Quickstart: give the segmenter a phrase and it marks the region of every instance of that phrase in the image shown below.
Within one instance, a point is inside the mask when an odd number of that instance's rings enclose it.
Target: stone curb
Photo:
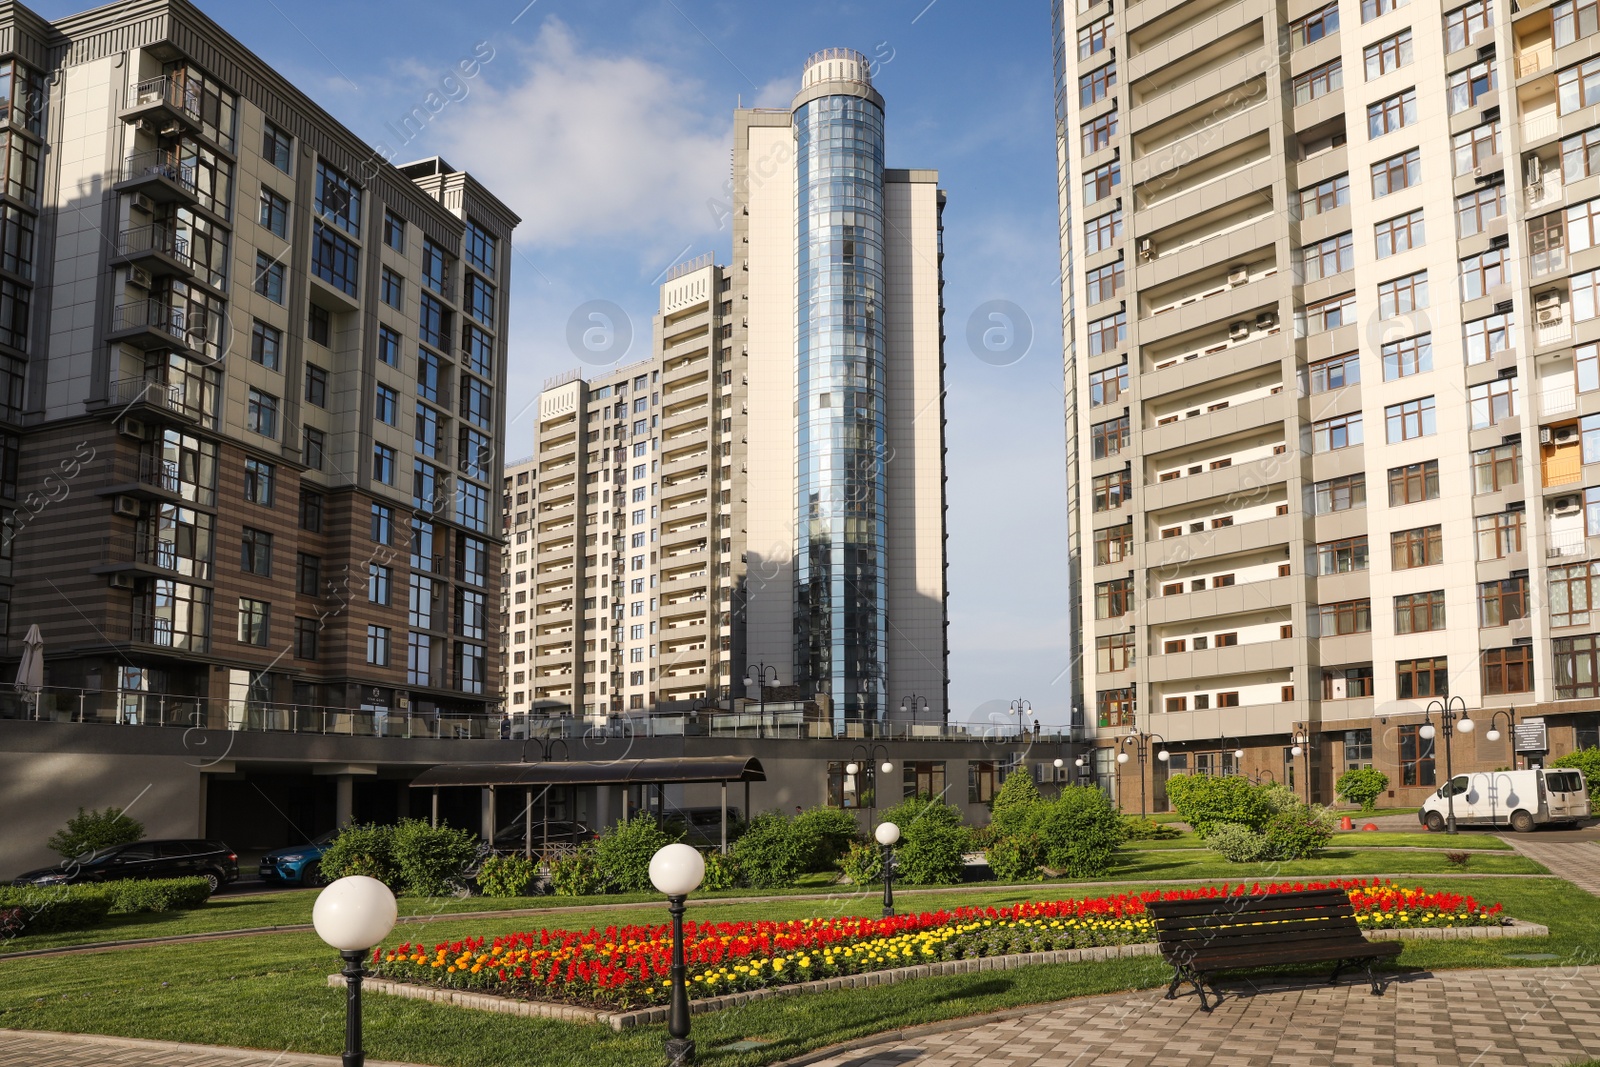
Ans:
[[[887,985],[910,979],[953,974],[1008,970],[1026,966],[1088,962],[1158,955],[1155,942],[972,958],[840,976],[689,1001],[691,1014],[702,1014],[777,996]],[[667,1021],[668,1007],[660,1006],[617,1012],[373,978],[364,982],[364,988],[379,993],[513,1015],[602,1024],[618,1031]],[[1495,927],[1379,929],[1365,932],[1371,941],[1530,937],[1549,937],[1547,926],[1513,919],[1509,924]],[[342,988],[344,978],[337,974],[328,976],[328,985]]]

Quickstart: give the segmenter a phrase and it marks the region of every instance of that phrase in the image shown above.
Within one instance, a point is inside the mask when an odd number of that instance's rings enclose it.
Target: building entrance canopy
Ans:
[[[717,756],[593,761],[551,761],[532,763],[479,764],[448,764],[431,767],[410,783],[413,788],[573,785],[612,785],[729,782],[765,782],[766,777],[759,759],[733,756]]]

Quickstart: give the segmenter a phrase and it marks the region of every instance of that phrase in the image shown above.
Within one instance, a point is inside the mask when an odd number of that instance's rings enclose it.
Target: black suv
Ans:
[[[48,885],[102,882],[127,879],[158,879],[200,876],[206,879],[213,891],[239,878],[237,855],[224,842],[212,840],[173,839],[169,840],[150,840],[107,848],[82,861],[69,860],[55,866],[28,872],[12,880],[15,885]]]

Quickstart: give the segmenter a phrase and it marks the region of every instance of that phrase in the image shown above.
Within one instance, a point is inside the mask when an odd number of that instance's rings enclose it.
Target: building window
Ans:
[[[1093,502],[1094,511],[1098,513],[1118,510],[1128,502],[1131,492],[1131,471],[1125,468],[1121,471],[1095,477],[1092,482]]]
[[[292,152],[293,140],[289,134],[270,120],[263,120],[263,137],[262,156],[276,168],[286,173],[291,173],[293,156]]]
[[[1099,728],[1115,728],[1134,725],[1136,713],[1136,691],[1133,686],[1115,689],[1098,691],[1096,699],[1097,709],[1097,724]]]
[[[1302,218],[1309,218],[1349,204],[1349,175],[1345,173],[1326,180],[1316,185],[1300,190],[1300,205]]]
[[[391,210],[386,210],[384,217],[384,227],[383,240],[385,245],[398,252],[405,252],[405,222],[401,217]]]
[[[1505,183],[1495,183],[1489,186],[1478,188],[1456,198],[1457,235],[1463,239],[1483,232],[1493,220],[1505,215]]]
[[[1310,391],[1313,395],[1331,391],[1360,382],[1360,362],[1358,353],[1350,352],[1309,364],[1309,383]]]
[[[1497,121],[1483,124],[1455,135],[1452,139],[1453,172],[1456,177],[1474,175],[1487,166],[1490,159],[1500,154],[1500,123]]]
[[[1108,63],[1079,78],[1080,106],[1086,107],[1107,97],[1110,89],[1116,85],[1116,63]]]
[[[1528,617],[1528,579],[1525,575],[1510,578],[1481,582],[1478,587],[1479,622],[1480,628],[1494,628]]]
[[[1408,786],[1424,786],[1431,787],[1435,785],[1434,754],[1434,739],[1421,737],[1418,725],[1399,726],[1399,756],[1401,768],[1401,784]]]
[[[1369,138],[1374,139],[1417,122],[1416,92],[1413,88],[1369,105],[1367,111]]]
[[[1097,669],[1101,674],[1129,669],[1135,658],[1135,635],[1131,633],[1123,633],[1096,638]]]
[[[326,460],[326,434],[321,430],[308,425],[303,427],[302,454],[302,460],[308,468],[319,471],[324,469]]]
[[[847,761],[829,761],[827,772],[827,803],[831,808],[856,809],[866,807],[875,803],[875,785],[876,769],[871,761],[859,761],[858,774],[852,775],[846,773]]]
[[[247,394],[246,426],[249,430],[270,438],[276,439],[278,423],[278,398],[251,387]]]
[[[1124,362],[1115,366],[1091,373],[1089,379],[1090,407],[1096,407],[1115,402],[1128,387],[1128,364]]]
[[[289,207],[288,200],[263,184],[260,191],[258,219],[259,225],[280,238],[287,238],[287,218]]]
[[[321,621],[315,618],[295,617],[294,658],[312,661],[317,660],[318,650],[318,639],[321,626]]]
[[[1494,0],[1477,0],[1464,6],[1448,12],[1445,17],[1446,41],[1447,52],[1455,52],[1466,48],[1476,34],[1494,26]]]
[[[1510,313],[1502,313],[1464,323],[1464,335],[1468,364],[1480,364],[1500,352],[1511,350],[1513,321]]]
[[[1478,557],[1480,562],[1498,559],[1523,551],[1523,536],[1525,513],[1521,510],[1509,510],[1502,513],[1475,517]]]
[[[903,765],[903,792],[905,797],[943,797],[946,786],[946,761],[905,761]]]
[[[1369,569],[1369,557],[1368,538],[1365,534],[1322,543],[1317,545],[1318,575],[1327,575],[1365,570]]]
[[[1357,309],[1355,294],[1350,292],[1305,305],[1306,334],[1310,335],[1325,332],[1354,323]]]
[[[280,369],[282,331],[257,320],[253,322],[250,356],[252,361],[274,371]]]
[[[1431,334],[1423,334],[1415,337],[1401,339],[1383,345],[1381,351],[1384,381],[1388,381],[1415,374],[1428,372],[1433,370],[1431,342]]]
[[[1083,60],[1105,49],[1114,31],[1114,19],[1109,16],[1097,20],[1078,30],[1077,38],[1079,59]]]
[[[1131,610],[1133,596],[1132,579],[1124,578],[1101,583],[1095,585],[1096,605],[1096,619],[1104,619],[1121,617]]]
[[[1411,569],[1441,564],[1443,560],[1442,551],[1442,525],[1434,525],[1405,530],[1396,531],[1391,534],[1391,565],[1394,570]]]
[[[1585,562],[1564,566],[1553,566],[1548,570],[1549,618],[1550,626],[1588,625],[1600,590],[1600,562]]]
[[[1318,637],[1328,637],[1371,632],[1370,599],[1355,600],[1317,605]]]
[[[362,190],[347,176],[323,160],[318,160],[314,188],[316,213],[355,238],[360,239],[361,200]]]
[[[1399,699],[1410,699],[1423,700],[1448,697],[1448,670],[1446,656],[1421,659],[1398,661],[1396,665],[1397,673],[1397,695]]]
[[[1093,254],[1110,249],[1123,236],[1123,211],[1119,208],[1108,213],[1097,216],[1086,221],[1085,226],[1085,254]]]
[[[1096,565],[1104,565],[1118,563],[1131,555],[1132,543],[1132,522],[1120,525],[1096,530],[1094,537]]]
[[[1295,77],[1292,83],[1293,102],[1297,106],[1311,102],[1342,88],[1342,61],[1338,58],[1318,66]]]
[[[1518,379],[1514,377],[1497,379],[1469,387],[1470,413],[1470,423],[1473,430],[1487,429],[1501,420],[1514,417],[1517,412]]]
[[[1113,110],[1082,124],[1081,128],[1082,154],[1086,156],[1109,147],[1117,134],[1118,118],[1117,112]]]
[[[1429,307],[1427,271],[1420,272],[1381,283],[1378,288],[1380,318],[1386,319]]]
[[[433,402],[439,402],[442,389],[443,377],[442,365],[439,357],[419,347],[417,389],[418,395]]]
[[[1290,25],[1290,39],[1292,48],[1304,47],[1338,31],[1339,27],[1339,8],[1336,2],[1301,17]]]
[[[1532,692],[1534,679],[1533,650],[1528,644],[1504,648],[1483,650],[1481,657],[1482,690],[1485,695],[1502,695]]]
[[[1116,189],[1121,183],[1121,169],[1120,160],[1114,160],[1084,173],[1083,190],[1084,202],[1086,206],[1094,204],[1111,197]]]
[[[272,534],[245,526],[242,533],[241,546],[241,568],[244,572],[267,577],[271,576]]]
[[[1391,507],[1437,499],[1439,494],[1438,463],[1436,459],[1390,469],[1388,473],[1389,503]]]
[[[1468,257],[1460,261],[1461,270],[1462,300],[1470,300],[1482,298],[1506,282],[1507,250],[1494,248],[1474,256]]]
[[[1363,50],[1365,79],[1370,81],[1412,63],[1412,31],[1408,28],[1399,33],[1368,46]]]
[[[328,373],[324,368],[310,363],[306,363],[304,399],[306,403],[319,407],[326,408],[328,388]]]
[[[1553,639],[1551,643],[1553,662],[1556,700],[1600,699],[1600,633]]]
[[[379,325],[377,336],[377,356],[380,362],[397,368],[400,364],[400,348],[401,338],[399,333],[387,326]]]
[[[1496,62],[1491,57],[1450,74],[1448,80],[1448,110],[1450,115],[1454,115],[1477,105],[1480,100],[1495,91],[1497,84]]]
[[[466,221],[463,243],[463,253],[468,263],[492,279],[496,275],[495,262],[498,240],[479,223],[469,216]]]
[[[257,256],[254,288],[257,293],[280,305],[284,304],[284,265],[263,252],[259,252]]]
[[[299,505],[299,525],[301,529],[314,533],[322,532],[324,512],[324,500],[321,494],[308,490],[301,490]]]
[[[1361,444],[1363,440],[1361,412],[1337,416],[1314,423],[1312,429],[1313,453],[1323,453],[1334,451]]]
[[[1435,397],[1429,396],[1385,407],[1386,439],[1391,444],[1431,435],[1436,432],[1435,409]]]
[[[378,421],[391,426],[396,425],[398,414],[398,394],[393,388],[379,383],[375,388],[375,417]]]
[[[1512,442],[1477,451],[1473,455],[1474,481],[1474,493],[1479,494],[1496,492],[1520,483],[1521,467],[1521,442]]]
[[[360,276],[360,250],[354,243],[319,220],[313,227],[311,246],[311,265],[313,274],[333,287],[353,297],[358,292]]]
[[[297,594],[316,598],[321,595],[321,558],[304,553],[297,553]]]
[[[374,480],[389,486],[395,486],[396,468],[395,464],[396,454],[393,448],[380,444],[374,444],[372,467],[372,476]]]
[[[1131,438],[1130,417],[1125,414],[1118,418],[1091,426],[1091,442],[1092,458],[1101,459],[1119,454],[1130,445]]]
[[[380,298],[383,303],[394,308],[403,310],[403,279],[399,274],[385,266],[382,271],[380,281]]]
[[[1357,699],[1371,697],[1374,691],[1373,668],[1369,665],[1324,669],[1322,676],[1322,695],[1325,700]]]
[[[1362,20],[1363,24],[1408,4],[1410,0],[1362,0],[1361,7]]]
[[[1091,304],[1113,299],[1116,293],[1122,289],[1124,282],[1124,266],[1121,259],[1104,266],[1090,270],[1086,276],[1087,302]]]
[[[1565,139],[1561,143],[1563,173],[1566,183],[1573,183],[1600,172],[1600,127],[1596,127]]]
[[[1379,260],[1425,245],[1426,241],[1423,210],[1418,210],[1386,220],[1375,225],[1376,255]]]
[[[391,603],[392,567],[372,563],[368,564],[368,599],[370,603],[387,606]]]
[[[996,760],[971,760],[968,764],[968,804],[988,804],[992,802],[999,785],[999,766]]]
[[[1427,632],[1445,629],[1445,595],[1443,590],[1400,595],[1394,598],[1395,620],[1395,633],[1402,634]]]
[[[238,602],[238,632],[237,639],[240,643],[259,646],[268,645],[270,624],[269,620],[270,606],[267,602],[250,598],[240,598]]]
[[[371,540],[376,543],[387,545],[392,544],[393,532],[393,508],[387,505],[373,504],[371,508]]]
[[[370,624],[367,629],[366,662],[371,665],[382,666],[388,666],[389,662],[390,628]]]
[[[1326,480],[1315,484],[1313,496],[1315,514],[1322,515],[1366,506],[1365,477],[1364,472]]]
[[[275,471],[273,466],[262,461],[254,459],[246,459],[244,467],[244,497],[246,501],[270,507],[273,501]]]
[[[1301,252],[1304,281],[1309,282],[1329,278],[1336,274],[1353,269],[1353,236],[1349,231],[1326,238],[1319,242],[1302,247]]]
[[[1420,149],[1414,148],[1405,152],[1372,165],[1371,174],[1373,198],[1379,198],[1420,183]]]

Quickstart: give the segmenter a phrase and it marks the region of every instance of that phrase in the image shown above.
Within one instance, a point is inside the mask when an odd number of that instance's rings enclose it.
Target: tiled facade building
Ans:
[[[1151,0],[1124,5],[1074,0],[1054,11],[1074,611],[1082,651],[1079,702],[1098,735],[1097,770],[1113,780],[1115,750],[1133,730],[1162,737],[1172,759],[1147,763],[1156,776],[1231,771],[1242,747],[1246,773],[1287,782],[1325,802],[1343,769],[1372,764],[1389,774],[1397,803],[1416,801],[1444,777],[1443,755],[1418,731],[1431,700],[1461,697],[1479,728],[1454,740],[1455,768],[1488,770],[1513,764],[1507,711],[1521,724],[1543,720],[1550,755],[1595,742],[1600,704],[1600,616],[1590,615],[1600,556],[1600,229],[1600,28],[1593,3],[1308,0],[1284,4]]]

